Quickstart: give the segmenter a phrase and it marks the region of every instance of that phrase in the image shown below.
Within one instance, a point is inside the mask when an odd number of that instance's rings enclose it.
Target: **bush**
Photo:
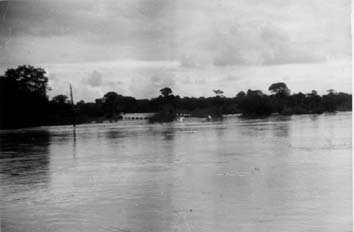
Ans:
[[[163,106],[161,110],[159,112],[149,119],[149,122],[152,123],[156,123],[171,122],[175,120],[176,120],[176,111],[174,107],[172,105],[168,104],[168,105]]]
[[[302,114],[307,114],[308,112],[304,107],[300,106],[296,106],[294,107],[293,108],[293,113],[295,114],[299,114],[297,115]]]
[[[282,115],[292,115],[294,113],[292,109],[288,107],[284,107],[282,111],[279,113]]]

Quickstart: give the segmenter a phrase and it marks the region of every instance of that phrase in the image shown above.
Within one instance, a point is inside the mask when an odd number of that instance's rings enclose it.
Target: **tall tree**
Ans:
[[[225,97],[223,96],[224,92],[222,90],[218,89],[212,91],[218,96],[216,97]]]
[[[122,96],[113,91],[105,94],[103,98],[103,109],[105,113],[108,118],[111,118],[115,116],[119,113],[120,113],[118,109],[119,99],[123,97]]]
[[[0,77],[0,128],[11,128],[33,126],[44,124],[46,120],[48,99],[47,95],[48,85],[48,79],[44,70],[44,69],[26,65],[22,65],[14,69],[13,68],[6,70],[4,75]]]
[[[165,99],[166,98],[172,95],[172,91],[171,88],[167,87],[160,89],[161,97],[162,95]]]
[[[288,96],[290,95],[290,91],[285,83],[281,82],[277,82],[279,83],[275,83],[270,86],[268,90],[277,96],[281,97]]]
[[[58,95],[57,95],[54,97],[52,99],[53,102],[61,104],[64,104],[68,102],[68,97],[66,95],[60,94]]]

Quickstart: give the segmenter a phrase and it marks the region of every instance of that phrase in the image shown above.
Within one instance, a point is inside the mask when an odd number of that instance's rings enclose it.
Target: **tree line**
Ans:
[[[150,99],[136,99],[130,96],[124,96],[112,91],[92,102],[79,101],[74,105],[66,95],[61,94],[49,99],[47,94],[50,89],[48,85],[48,78],[44,69],[26,65],[15,68],[8,69],[0,78],[0,128],[18,128],[45,125],[60,125],[71,124],[75,114],[76,123],[87,123],[93,121],[99,122],[106,120],[114,121],[120,119],[122,113],[139,113],[156,112],[155,116],[151,118],[151,122],[166,122],[175,120],[178,113],[184,113],[190,116],[220,118],[226,114],[241,114],[245,117],[264,117],[276,113],[283,115],[302,114],[319,114],[325,112],[348,111],[352,110],[352,95],[330,89],[327,94],[321,96],[314,90],[310,93],[292,93],[286,84],[282,82],[272,84],[269,88],[270,96],[259,90],[253,90],[241,91],[233,97],[225,97],[222,90],[213,90],[215,97],[182,97],[173,94],[173,90],[168,87],[160,89],[160,93],[157,97]]]

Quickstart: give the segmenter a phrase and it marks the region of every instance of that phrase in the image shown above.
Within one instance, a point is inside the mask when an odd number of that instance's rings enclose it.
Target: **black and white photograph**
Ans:
[[[352,95],[352,0],[6,0],[0,1],[0,232],[283,232],[353,232]]]

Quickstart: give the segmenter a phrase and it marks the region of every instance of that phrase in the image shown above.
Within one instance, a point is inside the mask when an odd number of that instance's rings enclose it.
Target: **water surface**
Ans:
[[[183,123],[151,125],[140,122],[122,122],[115,124],[78,125],[75,134],[70,126],[48,127],[0,132],[1,153],[0,157],[1,203],[2,231],[117,231],[146,232],[199,231],[204,232],[225,231],[352,231],[352,133],[352,113],[277,117],[249,120],[231,117],[219,122],[207,122],[190,119]]]

